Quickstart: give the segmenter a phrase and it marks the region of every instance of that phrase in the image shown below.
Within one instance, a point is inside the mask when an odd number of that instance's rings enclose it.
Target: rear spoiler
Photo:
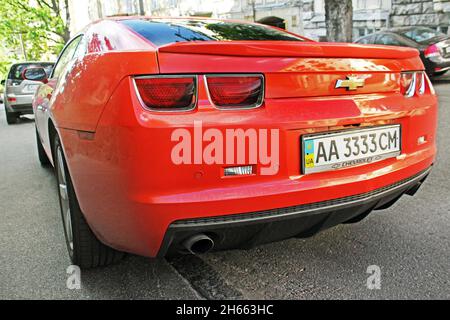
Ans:
[[[344,43],[329,43],[286,41],[194,41],[190,42],[182,42],[174,43],[163,46],[158,49],[160,53],[200,54],[210,55],[233,56],[270,57],[311,57],[334,58],[363,58],[396,59],[404,59],[413,58],[419,56],[419,51],[411,48],[376,45],[367,45]]]

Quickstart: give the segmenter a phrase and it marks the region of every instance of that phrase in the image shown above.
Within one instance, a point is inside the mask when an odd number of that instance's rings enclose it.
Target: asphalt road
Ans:
[[[247,251],[232,251],[209,254],[201,257],[187,257],[169,261],[130,256],[123,262],[111,267],[81,272],[81,290],[69,290],[66,285],[69,262],[65,247],[55,187],[56,183],[52,170],[41,167],[38,163],[35,147],[34,122],[28,118],[15,125],[7,126],[2,107],[0,115],[0,299],[174,299],[264,298],[285,299],[407,299],[450,298],[450,100],[450,81],[442,80],[435,85],[440,97],[439,152],[437,163],[429,179],[414,198],[405,197],[392,208],[374,213],[358,224],[338,226],[306,240],[293,239],[263,246]],[[371,264],[381,267],[381,288],[371,290],[366,287],[367,269]]]

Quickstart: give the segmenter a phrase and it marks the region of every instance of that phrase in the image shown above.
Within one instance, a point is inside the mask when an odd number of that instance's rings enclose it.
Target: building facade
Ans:
[[[120,14],[145,14],[155,16],[202,16],[262,22],[278,26],[293,32],[304,35],[315,40],[326,40],[325,15],[325,0],[71,0],[70,5],[74,24],[71,29],[75,32],[91,21],[103,17]],[[443,32],[450,34],[449,26],[450,22],[450,0],[353,0],[353,15],[354,39],[384,28],[404,26],[428,26]]]

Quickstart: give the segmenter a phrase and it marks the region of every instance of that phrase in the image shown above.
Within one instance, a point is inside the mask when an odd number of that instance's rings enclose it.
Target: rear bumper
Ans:
[[[427,67],[427,70],[431,70],[429,72],[433,73],[436,72],[444,72],[450,70],[450,59],[448,58],[443,58],[439,57],[441,58],[432,59],[428,59],[429,63]]]
[[[295,237],[303,238],[311,236],[323,230],[345,222],[355,222],[361,220],[374,210],[387,208],[394,204],[402,195],[407,194],[413,195],[426,179],[432,168],[428,168],[420,173],[391,185],[368,192],[352,196],[315,203],[276,209],[233,215],[184,220],[180,220],[173,223],[169,227],[158,255],[161,257],[185,253],[182,243],[187,239],[198,234],[206,234],[215,242],[214,249],[221,250],[242,248],[246,249],[258,245]]]
[[[33,95],[8,95],[8,98],[15,98],[14,102],[9,101],[5,101],[5,105],[9,112],[16,112],[24,114],[32,114],[33,112],[32,105]]]
[[[8,105],[7,107],[9,112],[12,112],[24,114],[33,114],[33,109],[31,105],[26,105],[28,104],[22,105],[18,105],[14,104],[16,105]]]

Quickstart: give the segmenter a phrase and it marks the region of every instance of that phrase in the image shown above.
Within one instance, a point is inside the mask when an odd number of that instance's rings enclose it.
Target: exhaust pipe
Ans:
[[[208,252],[212,250],[214,247],[214,242],[211,238],[204,234],[200,234],[192,236],[183,242],[183,246],[191,253],[195,255],[199,254],[203,254]]]

